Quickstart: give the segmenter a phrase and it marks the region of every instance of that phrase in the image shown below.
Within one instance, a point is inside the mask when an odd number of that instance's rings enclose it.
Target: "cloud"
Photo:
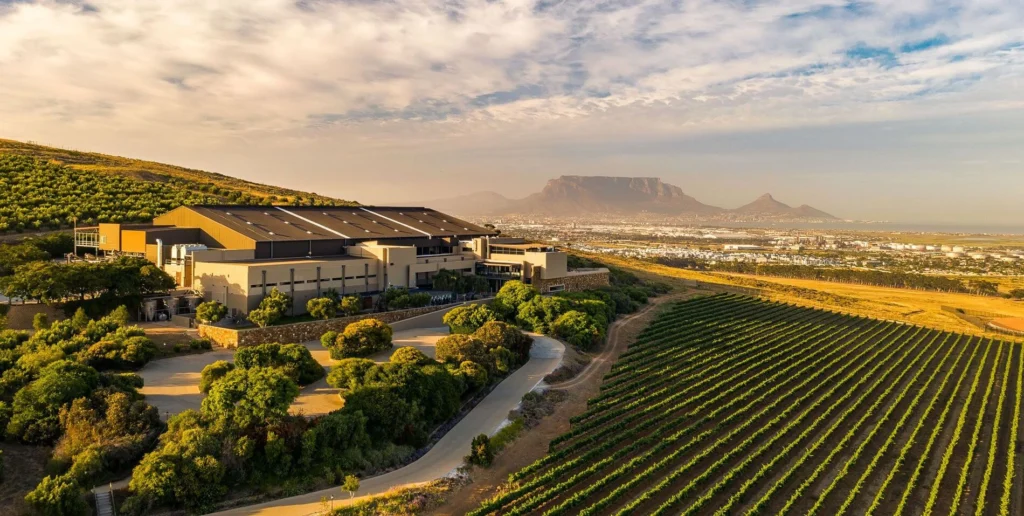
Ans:
[[[576,134],[657,134],[909,118],[1020,107],[1023,99],[1018,85],[1024,66],[1024,5],[1015,0],[691,0],[687,1],[607,0],[576,2],[553,0],[299,0],[179,0],[155,2],[128,0],[0,2],[0,131],[28,127],[38,133],[57,127],[197,138],[314,135],[333,130],[388,144],[406,136],[417,141],[501,132]]]

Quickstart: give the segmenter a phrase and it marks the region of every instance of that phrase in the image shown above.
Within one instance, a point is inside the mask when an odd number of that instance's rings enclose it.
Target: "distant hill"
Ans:
[[[29,143],[0,139],[0,232],[70,228],[74,217],[80,225],[101,222],[131,222],[146,221],[157,215],[181,205],[206,204],[296,204],[351,205],[356,203],[290,189],[250,182],[221,174],[136,159],[48,147]]]
[[[483,192],[426,203],[429,207],[458,214],[494,216],[506,215],[565,216],[570,217],[607,214],[632,215],[648,214],[712,219],[761,218],[788,219],[836,219],[832,215],[806,205],[794,208],[778,201],[767,194],[747,205],[731,210],[705,204],[685,193],[680,187],[666,183],[658,178],[644,178],[571,175],[550,180],[541,191],[519,200],[510,199],[494,192]]]
[[[805,204],[795,208],[776,200],[771,194],[765,194],[754,201],[748,204],[731,211],[740,215],[815,219],[836,219],[834,216]]]

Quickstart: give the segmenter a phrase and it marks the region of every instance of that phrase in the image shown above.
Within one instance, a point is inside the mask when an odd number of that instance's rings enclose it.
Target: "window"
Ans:
[[[565,290],[565,288],[564,284],[559,284],[555,285],[550,285],[548,288],[548,292],[560,292]]]
[[[344,278],[340,277],[336,277],[334,278],[330,278],[329,282],[330,281],[340,281]]]

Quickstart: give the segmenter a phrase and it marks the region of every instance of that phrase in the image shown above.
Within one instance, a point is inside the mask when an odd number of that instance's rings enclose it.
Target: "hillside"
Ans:
[[[771,195],[766,194],[753,202],[736,209],[727,209],[706,204],[687,194],[680,187],[666,183],[655,177],[629,177],[565,175],[548,181],[541,191],[520,199],[510,199],[496,192],[481,192],[425,203],[429,207],[462,215],[494,216],[509,215],[572,217],[596,215],[628,216],[645,214],[666,217],[688,217],[709,220],[758,220],[765,219],[790,220],[836,220],[834,216],[805,204],[795,208],[775,200]]]
[[[684,193],[681,188],[663,182],[658,178],[644,178],[589,176],[562,176],[548,182],[541,192],[531,195],[517,204],[515,209],[522,213],[537,213],[561,215],[572,215],[591,212],[681,214],[713,215],[724,211],[720,208],[707,205]]]
[[[754,201],[731,211],[737,214],[755,216],[783,217],[802,218],[831,219],[836,219],[832,215],[816,209],[805,204],[795,208],[776,200],[771,194],[765,194]]]
[[[75,216],[80,224],[103,222],[132,222],[143,221],[181,205],[210,204],[302,204],[334,205],[355,203],[285,188],[255,183],[219,174],[148,161],[47,147],[28,143],[0,139],[0,233],[13,231],[59,229],[70,227]]]

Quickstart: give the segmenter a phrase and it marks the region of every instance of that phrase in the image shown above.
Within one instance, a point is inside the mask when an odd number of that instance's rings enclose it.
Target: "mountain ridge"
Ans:
[[[429,207],[448,210],[462,215],[491,215],[583,216],[590,214],[620,214],[627,215],[650,214],[666,216],[690,216],[716,218],[729,217],[792,219],[839,220],[835,216],[806,204],[792,207],[775,199],[769,192],[754,201],[734,209],[728,209],[706,204],[687,194],[680,187],[667,183],[656,177],[595,176],[564,175],[548,181],[541,191],[520,199],[512,199],[492,191],[479,192],[425,203]]]

